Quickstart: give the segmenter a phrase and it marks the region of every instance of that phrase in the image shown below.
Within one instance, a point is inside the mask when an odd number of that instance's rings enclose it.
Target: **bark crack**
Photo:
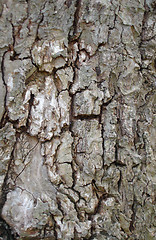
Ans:
[[[16,182],[19,177],[24,171],[29,164],[30,164],[32,160],[31,160],[27,162],[24,167],[16,177],[14,181],[15,185],[16,183]],[[24,163],[29,154],[36,148],[39,143],[39,140],[29,151],[26,155],[23,160],[23,164]]]
[[[82,0],[77,0],[76,3],[75,7],[76,7],[75,13],[74,14],[73,29],[73,33],[72,40],[73,40],[77,39],[79,34],[80,34],[78,31],[79,17],[80,19],[81,6]]]
[[[4,99],[4,113],[1,120],[0,125],[0,129],[3,128],[6,122],[7,112],[7,85],[5,81],[5,77],[4,70],[5,72],[4,68],[5,70],[4,66],[5,56],[8,51],[9,50],[5,51],[2,57],[1,67],[2,79],[3,83],[5,87],[5,91],[6,91]]]
[[[2,210],[7,198],[7,195],[9,191],[9,183],[8,183],[10,168],[11,170],[11,165],[14,158],[14,151],[16,144],[16,140],[12,149],[11,155],[10,156],[10,160],[8,165],[7,172],[4,179],[3,184],[1,188],[0,205],[0,232],[1,230],[1,225],[4,229],[3,228],[4,233],[4,236],[2,237],[5,237],[7,234],[7,238],[11,240],[15,240],[16,239],[14,233],[13,235],[12,230],[11,228],[2,217]],[[17,137],[16,135],[16,139],[17,141]],[[1,231],[0,233],[1,234]],[[2,234],[3,235],[3,232]]]

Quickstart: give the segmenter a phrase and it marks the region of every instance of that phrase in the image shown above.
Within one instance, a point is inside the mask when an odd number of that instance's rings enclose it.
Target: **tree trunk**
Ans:
[[[155,213],[156,191],[155,132],[156,121],[154,117],[155,110],[156,66],[155,52],[156,46],[156,0],[150,0],[54,0],[2,0],[0,4],[0,61],[1,65],[0,82],[0,179],[1,195],[0,206],[1,212],[0,229],[1,239],[51,239],[74,240],[83,239],[106,240],[151,240],[156,238],[156,217]]]

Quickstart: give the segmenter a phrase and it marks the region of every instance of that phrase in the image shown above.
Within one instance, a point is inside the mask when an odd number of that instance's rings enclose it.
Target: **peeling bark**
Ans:
[[[155,115],[156,61],[155,57],[156,39],[156,4],[154,0],[121,1],[83,0],[38,0],[8,0],[0,2],[0,24],[1,28],[0,45],[0,102],[0,215],[0,239],[72,239],[80,239],[109,240],[126,239],[137,240],[156,239],[155,225],[156,180],[155,175],[156,166],[155,159]]]

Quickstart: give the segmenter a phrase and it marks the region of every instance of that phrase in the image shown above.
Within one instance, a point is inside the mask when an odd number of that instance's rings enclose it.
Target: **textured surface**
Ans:
[[[0,239],[18,239],[22,240],[43,239],[76,240],[80,239],[109,240],[152,240],[156,239],[156,175],[155,146],[156,122],[155,115],[156,61],[155,57],[156,41],[156,0],[150,0],[61,0],[2,0],[0,4],[0,62],[1,66],[0,79],[0,205],[1,212],[0,227]]]

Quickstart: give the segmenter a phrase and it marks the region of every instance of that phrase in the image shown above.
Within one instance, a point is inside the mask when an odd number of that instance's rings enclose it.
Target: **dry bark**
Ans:
[[[151,240],[156,238],[156,218],[155,211],[156,193],[155,130],[156,124],[155,115],[156,61],[155,57],[156,41],[156,0],[150,0],[49,0],[2,0],[0,4],[0,62],[1,66],[0,79],[0,192],[1,197],[0,204],[1,215],[0,224],[0,239],[57,239],[68,240],[72,239],[117,240],[127,239],[132,240]]]

